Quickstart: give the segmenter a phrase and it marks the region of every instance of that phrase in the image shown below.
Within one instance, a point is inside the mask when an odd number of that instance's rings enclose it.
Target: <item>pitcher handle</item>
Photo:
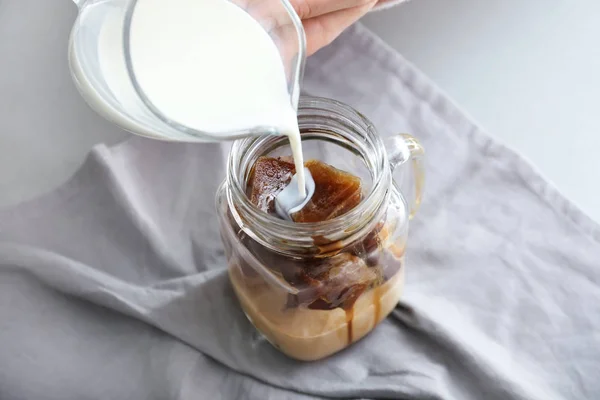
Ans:
[[[425,171],[423,162],[424,154],[424,149],[417,139],[411,135],[402,133],[394,135],[385,140],[386,147],[391,170],[393,172],[397,167],[405,165],[408,161],[412,161],[411,165],[412,169],[414,184],[414,195],[412,200],[409,204],[409,218],[412,219],[420,207],[424,187]],[[397,186],[400,183],[396,182]]]

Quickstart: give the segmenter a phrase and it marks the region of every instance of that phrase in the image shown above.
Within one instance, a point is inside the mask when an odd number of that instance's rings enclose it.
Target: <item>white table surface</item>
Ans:
[[[600,0],[416,0],[396,8],[365,17],[365,24],[421,69],[480,124],[504,142],[524,154],[561,190],[593,218],[600,221],[600,102]],[[48,191],[65,181],[78,167],[93,144],[101,142],[114,143],[127,136],[97,116],[83,103],[70,80],[66,58],[66,45],[70,26],[76,15],[75,7],[69,0],[0,0],[0,53],[2,61],[0,81],[0,207],[11,205]]]
[[[476,121],[490,133],[526,157],[569,198],[591,217],[600,223],[600,0],[414,0],[399,7],[370,15],[364,20],[367,26],[423,71]]]

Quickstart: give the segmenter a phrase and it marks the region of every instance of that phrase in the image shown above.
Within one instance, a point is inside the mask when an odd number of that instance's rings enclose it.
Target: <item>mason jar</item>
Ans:
[[[393,310],[402,295],[404,280],[404,259],[409,221],[419,206],[423,182],[422,156],[424,150],[413,137],[403,134],[392,136],[384,142],[368,119],[350,107],[334,100],[319,98],[301,98],[298,117],[305,160],[317,159],[361,178],[362,201],[347,213],[326,221],[314,223],[294,223],[264,212],[249,201],[247,185],[254,164],[260,156],[280,157],[292,155],[287,137],[271,136],[250,137],[234,142],[228,158],[227,177],[216,194],[216,204],[228,265],[229,277],[244,313],[255,327],[269,342],[288,356],[302,360],[317,360],[342,350],[366,335]],[[404,193],[399,179],[402,175],[400,166],[409,166],[411,188]]]

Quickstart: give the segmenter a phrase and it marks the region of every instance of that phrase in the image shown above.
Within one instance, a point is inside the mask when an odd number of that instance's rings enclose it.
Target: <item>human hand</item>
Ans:
[[[321,48],[329,44],[347,28],[363,16],[377,4],[378,0],[289,0],[292,6],[302,21],[306,35],[307,55],[311,55]],[[280,0],[229,0],[242,8],[263,25],[268,32],[276,32],[273,36],[278,44],[290,42],[295,42],[296,32],[287,13]],[[286,51],[290,48],[284,45],[279,50]],[[283,55],[284,60],[294,54]]]
[[[355,22],[372,9],[378,0],[290,0],[290,1],[303,23],[306,35],[307,43],[307,55],[311,55],[321,48],[327,45],[340,35],[344,30]]]

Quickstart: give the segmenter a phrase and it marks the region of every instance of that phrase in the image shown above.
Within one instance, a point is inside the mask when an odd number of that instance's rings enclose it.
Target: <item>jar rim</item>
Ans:
[[[385,148],[382,140],[369,120],[355,109],[341,102],[327,98],[302,96],[299,102],[299,120],[303,117],[302,113],[312,110],[325,112],[352,124],[355,129],[350,129],[347,133],[354,137],[355,141],[364,140],[373,156],[375,163],[369,168],[372,178],[372,185],[370,190],[356,207],[346,213],[326,221],[306,223],[297,223],[278,218],[261,210],[251,202],[246,193],[246,180],[241,178],[247,173],[240,170],[243,156],[262,137],[251,137],[235,141],[229,154],[227,166],[227,195],[230,208],[240,227],[256,240],[265,244],[264,235],[271,235],[289,244],[293,242],[302,247],[314,247],[314,236],[321,236],[336,241],[351,236],[377,218],[387,199],[391,186],[391,173]],[[256,229],[258,225],[268,226],[268,230],[264,230]],[[367,161],[362,157],[367,166]]]

